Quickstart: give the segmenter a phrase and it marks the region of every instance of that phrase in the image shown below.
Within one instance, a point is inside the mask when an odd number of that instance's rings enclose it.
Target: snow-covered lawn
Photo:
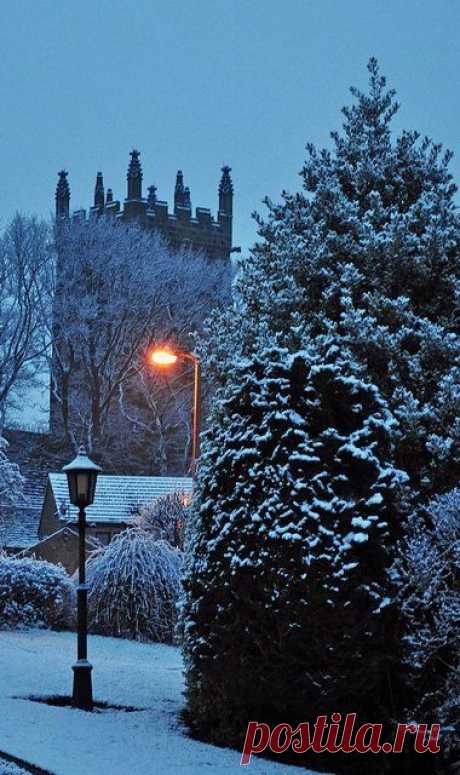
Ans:
[[[93,665],[93,684],[95,699],[113,704],[145,709],[138,712],[106,711],[92,714],[70,708],[60,707],[14,698],[30,695],[68,695],[71,691],[72,676],[71,665],[75,660],[76,636],[72,633],[57,633],[41,629],[22,632],[0,632],[0,750],[58,775],[198,775],[206,772],[210,775],[228,775],[245,772],[239,765],[240,754],[236,751],[214,747],[189,738],[178,720],[178,714],[183,704],[183,682],[181,657],[178,649],[160,644],[149,645],[118,639],[89,636],[89,658]],[[301,773],[308,775],[305,769],[253,757],[249,769],[250,775],[283,775]]]

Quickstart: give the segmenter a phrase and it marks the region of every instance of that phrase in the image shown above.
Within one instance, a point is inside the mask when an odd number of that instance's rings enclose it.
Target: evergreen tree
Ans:
[[[230,375],[232,355],[259,349],[261,333],[275,332],[289,348],[303,347],[311,336],[340,339],[342,347],[349,347],[369,380],[380,388],[399,421],[397,463],[410,474],[414,496],[420,500],[456,485],[460,474],[460,230],[454,196],[456,189],[448,169],[451,154],[414,131],[404,131],[395,139],[390,126],[398,107],[392,90],[388,90],[374,58],[368,63],[370,78],[368,94],[352,88],[355,104],[342,110],[345,118],[342,133],[332,132],[332,150],[317,150],[310,144],[301,174],[303,189],[293,194],[284,193],[280,206],[268,201],[268,219],[257,217],[261,239],[243,265],[235,288],[239,298],[238,311],[212,317],[209,327],[209,361],[221,383]]]

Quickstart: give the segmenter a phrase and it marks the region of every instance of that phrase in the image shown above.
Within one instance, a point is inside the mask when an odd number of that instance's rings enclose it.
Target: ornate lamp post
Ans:
[[[73,706],[89,711],[93,710],[92,681],[91,674],[92,666],[87,659],[87,594],[88,588],[85,575],[85,539],[86,519],[85,508],[93,503],[96,489],[97,476],[102,469],[87,457],[84,447],[81,446],[75,459],[63,468],[67,476],[70,502],[79,509],[79,583],[77,589],[78,635],[77,661],[72,668],[74,672],[73,687]]]
[[[193,410],[192,445],[192,456],[191,471],[195,476],[197,463],[200,455],[200,436],[201,414],[201,364],[199,359],[194,353],[190,352],[179,351],[173,352],[167,349],[160,348],[150,351],[150,360],[153,364],[164,367],[174,364],[178,359],[189,360],[194,364],[194,387]]]

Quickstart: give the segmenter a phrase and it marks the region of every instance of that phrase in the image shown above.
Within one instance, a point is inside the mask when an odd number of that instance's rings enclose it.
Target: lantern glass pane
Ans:
[[[80,502],[85,503],[87,502],[89,485],[89,476],[87,472],[77,472],[77,497]]]
[[[76,488],[76,477],[73,473],[68,473],[67,476],[68,484],[70,499],[71,503],[76,504],[77,495]]]

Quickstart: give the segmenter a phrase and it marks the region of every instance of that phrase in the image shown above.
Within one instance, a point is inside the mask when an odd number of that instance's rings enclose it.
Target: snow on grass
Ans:
[[[143,644],[131,641],[95,636],[89,637],[89,658],[93,666],[93,684],[95,700],[141,709],[135,712],[114,711],[90,714],[73,708],[58,707],[16,698],[32,695],[70,695],[72,682],[71,666],[75,660],[76,636],[72,633],[59,633],[46,630],[0,632],[0,750],[58,775],[176,775],[181,772],[185,775],[228,775],[241,773],[239,752],[210,745],[191,739],[177,717],[183,705],[182,661],[178,648],[160,644]],[[285,775],[289,772],[309,775],[305,769],[252,757],[250,775]],[[13,770],[10,775],[21,775]]]

